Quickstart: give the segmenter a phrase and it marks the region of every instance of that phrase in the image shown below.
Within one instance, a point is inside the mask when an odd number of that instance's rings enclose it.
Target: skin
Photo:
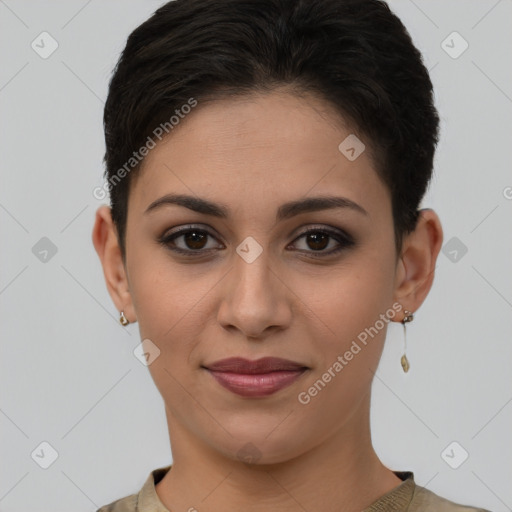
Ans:
[[[415,231],[404,238],[400,256],[395,251],[390,192],[375,172],[370,153],[370,141],[364,141],[367,149],[353,162],[340,153],[337,146],[353,131],[321,100],[277,90],[268,94],[199,104],[170,134],[149,153],[130,191],[126,237],[126,263],[122,258],[108,206],[97,209],[92,241],[101,260],[108,289],[115,305],[132,322],[138,321],[141,339],[149,338],[162,352],[148,368],[164,400],[173,455],[173,467],[156,487],[159,498],[170,511],[237,511],[362,510],[402,481],[376,457],[370,438],[370,390],[386,337],[386,326],[305,406],[298,401],[298,394],[309,389],[365,329],[396,303],[402,305],[392,321],[402,321],[405,309],[416,313],[430,290],[443,235],[439,218],[431,209],[423,209]],[[253,360],[268,355],[294,360],[309,368],[294,384],[265,398],[240,397],[221,387],[202,366],[233,355]],[[321,195],[343,196],[363,207],[367,215],[346,207],[307,212],[276,223],[276,209],[285,202]],[[220,219],[171,204],[145,214],[146,207],[167,193],[195,195],[229,207],[229,217]],[[190,223],[213,234],[198,244],[183,235],[173,242],[184,250],[212,250],[197,258],[177,254],[157,241],[163,234]],[[307,227],[330,228],[348,231],[356,243],[335,254],[314,258],[340,246],[337,240],[329,237],[315,252],[315,240],[301,235]],[[249,264],[235,250],[248,235],[256,239],[264,251]],[[249,442],[257,448],[258,459],[245,464],[237,454]]]

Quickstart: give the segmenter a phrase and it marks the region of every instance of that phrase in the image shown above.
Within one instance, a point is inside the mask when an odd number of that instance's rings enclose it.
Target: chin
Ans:
[[[272,439],[269,439],[268,433],[273,429],[270,429],[264,433],[248,435],[240,434],[230,440],[229,446],[216,446],[217,450],[228,459],[242,462],[249,466],[262,466],[284,463],[302,454],[304,447],[304,443],[300,440],[296,442],[287,435],[280,434],[280,436],[271,434]]]

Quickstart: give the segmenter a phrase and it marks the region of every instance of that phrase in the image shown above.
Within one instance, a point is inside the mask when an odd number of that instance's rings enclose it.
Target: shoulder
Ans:
[[[138,494],[133,494],[117,500],[111,503],[100,508],[95,512],[136,512],[137,508]]]
[[[411,512],[431,510],[436,510],[436,512],[491,512],[485,509],[459,504],[446,499],[423,487],[416,485],[414,491],[408,510]]]
[[[148,476],[143,486],[139,492],[114,501],[100,508],[95,512],[169,512],[160,501],[156,492],[155,486],[165,475],[170,470],[171,465],[158,468],[153,470]]]

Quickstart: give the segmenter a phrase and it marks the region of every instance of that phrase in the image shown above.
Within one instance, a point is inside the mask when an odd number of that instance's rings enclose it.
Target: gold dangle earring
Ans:
[[[404,315],[405,315],[401,323],[402,323],[404,331],[404,353],[401,358],[401,365],[403,369],[404,373],[407,373],[410,367],[410,365],[406,356],[406,323],[410,322],[414,319],[413,313],[407,310],[404,310]]]
[[[124,312],[125,311],[121,311],[120,316],[120,323],[124,326],[128,325],[129,323],[128,319],[125,317]]]

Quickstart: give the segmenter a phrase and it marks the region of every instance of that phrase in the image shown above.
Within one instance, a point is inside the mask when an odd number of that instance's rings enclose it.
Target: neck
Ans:
[[[156,486],[157,495],[169,511],[196,510],[234,512],[245,508],[254,512],[273,510],[284,512],[304,510],[321,510],[325,512],[363,510],[383,495],[399,485],[402,481],[380,462],[371,443],[369,420],[369,393],[363,400],[355,414],[338,430],[327,439],[320,439],[317,445],[295,457],[281,462],[269,464],[249,464],[223,455],[192,434],[167,409],[167,413],[173,458],[172,468]]]

